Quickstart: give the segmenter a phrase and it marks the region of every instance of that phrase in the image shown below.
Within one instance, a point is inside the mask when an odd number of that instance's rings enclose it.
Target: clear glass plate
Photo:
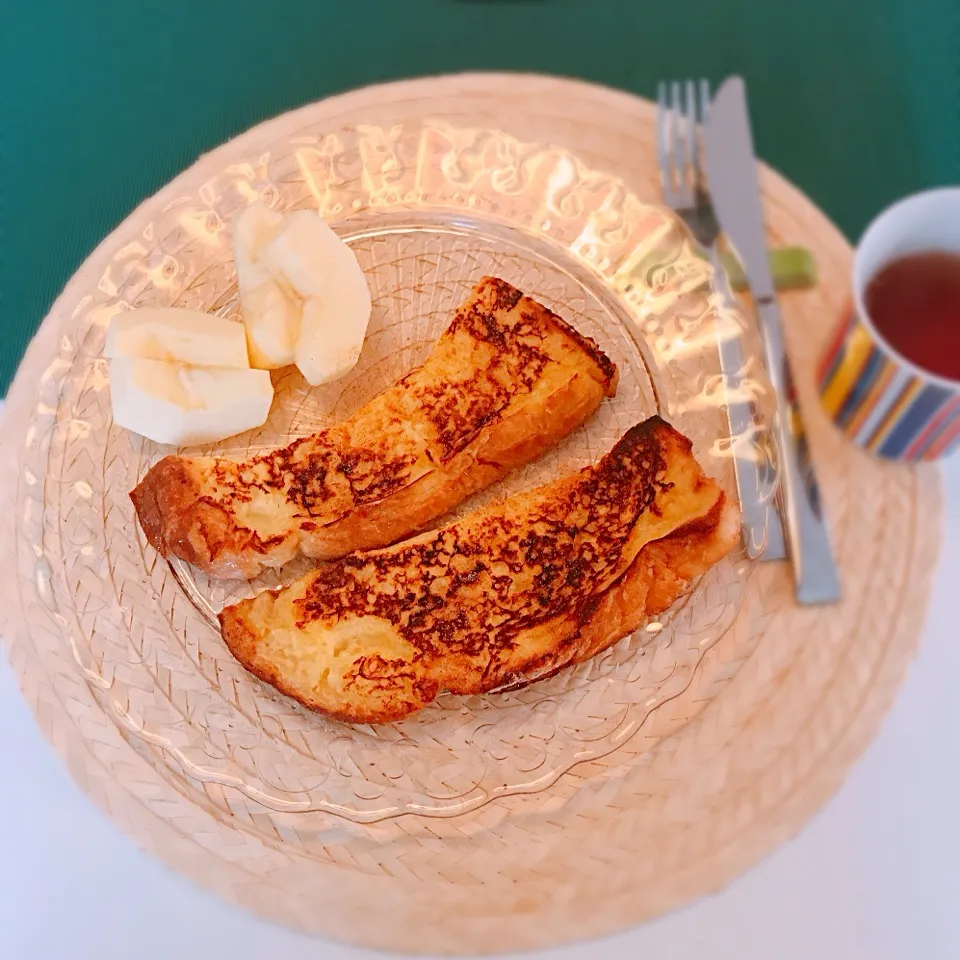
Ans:
[[[336,134],[306,133],[231,162],[220,174],[158,208],[143,234],[122,238],[98,284],[81,302],[40,392],[48,391],[52,428],[45,452],[43,514],[47,562],[63,564],[67,577],[51,577],[46,589],[85,677],[129,741],[170,778],[235,787],[253,803],[286,812],[324,810],[365,823],[405,813],[446,816],[477,807],[497,795],[542,790],[576,763],[609,754],[636,732],[649,712],[686,689],[703,654],[735,621],[751,563],[735,554],[714,567],[664,616],[587,663],[521,689],[468,698],[446,695],[402,723],[375,727],[338,724],[304,710],[245,672],[221,643],[215,614],[227,603],[291,579],[310,565],[301,560],[250,583],[212,581],[181,562],[166,563],[146,544],[127,495],[150,465],[171,451],[112,426],[103,339],[109,317],[119,309],[150,304],[186,306],[230,316],[238,311],[229,222],[239,208],[259,198],[280,209],[317,208],[356,251],[372,290],[374,310],[361,361],[349,377],[311,389],[293,369],[277,372],[275,404],[265,427],[204,450],[237,457],[287,443],[345,416],[421,361],[477,279],[488,273],[507,279],[597,341],[620,368],[620,388],[592,419],[544,457],[458,508],[461,515],[488,499],[561,476],[597,460],[633,424],[657,412],[689,437],[704,468],[735,498],[731,454],[752,441],[729,436],[717,337],[747,334],[739,313],[725,309],[712,288],[711,268],[694,251],[690,237],[671,215],[641,203],[615,178],[588,168],[564,150],[521,142],[500,132],[427,122],[350,128]],[[224,791],[207,790],[210,803],[225,805]],[[755,377],[749,386],[758,398],[768,393]]]

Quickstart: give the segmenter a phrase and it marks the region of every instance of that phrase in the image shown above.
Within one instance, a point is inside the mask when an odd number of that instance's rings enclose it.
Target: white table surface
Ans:
[[[947,496],[943,552],[920,653],[880,734],[837,795],[791,844],[784,846],[720,894],[643,927],[599,941],[526,956],[544,960],[651,959],[668,960],[936,960],[960,957],[960,490],[960,455],[944,465]],[[235,960],[354,960],[381,955],[311,939],[265,923],[201,890],[141,852],[75,786],[33,722],[5,658],[0,658],[0,741],[4,745],[0,793],[0,959],[5,960],[134,960],[208,960],[219,956]]]

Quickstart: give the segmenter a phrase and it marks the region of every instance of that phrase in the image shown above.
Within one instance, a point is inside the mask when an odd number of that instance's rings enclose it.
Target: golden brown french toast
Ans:
[[[599,652],[634,629],[663,603],[672,603],[687,581],[729,552],[739,533],[739,517],[716,482],[705,475],[693,455],[690,441],[656,416],[630,429],[604,458],[576,474],[487,507],[445,527],[383,549],[352,555],[321,567],[283,589],[265,592],[221,611],[222,636],[235,658],[254,674],[311,708],[343,721],[376,723],[396,720],[425,706],[441,691],[474,694],[535,679]]]
[[[501,279],[483,277],[434,346],[426,361],[339,424],[243,463],[219,458],[166,457],[149,470],[131,495],[141,525],[150,543],[163,555],[175,555],[215,577],[254,577],[266,567],[281,566],[299,553],[324,560],[392,543],[418,530],[519,465],[532,460],[591,416],[605,397],[615,395],[617,368],[596,346],[553,313]]]

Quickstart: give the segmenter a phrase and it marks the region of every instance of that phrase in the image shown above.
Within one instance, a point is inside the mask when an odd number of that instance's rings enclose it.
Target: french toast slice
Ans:
[[[689,440],[656,416],[630,429],[600,462],[568,477],[489,506],[447,526],[384,549],[351,555],[319,568],[287,586],[225,608],[219,616],[224,641],[237,660],[258,677],[312,709],[343,721],[376,723],[397,720],[422,708],[441,692],[475,694],[536,679],[596,653],[637,628],[650,611],[673,602],[688,580],[720,559],[737,542],[739,512],[727,502],[719,485],[701,471]]]
[[[130,495],[146,538],[164,556],[177,556],[216,578],[253,578],[265,568],[283,565],[299,553],[322,560],[392,543],[422,528],[474,493],[542,453],[590,417],[605,398],[616,393],[618,370],[593,341],[581,335],[562,319],[503,280],[487,276],[478,283],[422,364],[337,425],[242,463],[220,458],[166,457],[150,469]]]

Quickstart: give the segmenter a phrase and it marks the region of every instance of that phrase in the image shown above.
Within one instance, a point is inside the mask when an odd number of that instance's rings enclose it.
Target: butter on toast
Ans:
[[[729,552],[739,533],[739,517],[716,482],[705,475],[693,455],[690,441],[656,416],[630,429],[604,458],[576,474],[487,507],[452,524],[388,548],[352,555],[321,567],[281,590],[269,591],[222,610],[220,621],[225,644],[246,669],[308,707],[340,720],[371,723],[393,721],[421,709],[441,691],[471,695],[535,679],[597,653],[636,628],[651,611],[679,596],[678,587]]]
[[[392,543],[422,528],[469,496],[542,453],[590,417],[605,397],[615,395],[618,370],[596,345],[543,306],[499,278],[485,277],[478,283],[422,364],[339,424],[243,463],[220,458],[166,457],[150,469],[130,495],[147,539],[163,556],[175,555],[213,576],[251,578],[267,567],[281,566],[299,553],[322,560]]]

